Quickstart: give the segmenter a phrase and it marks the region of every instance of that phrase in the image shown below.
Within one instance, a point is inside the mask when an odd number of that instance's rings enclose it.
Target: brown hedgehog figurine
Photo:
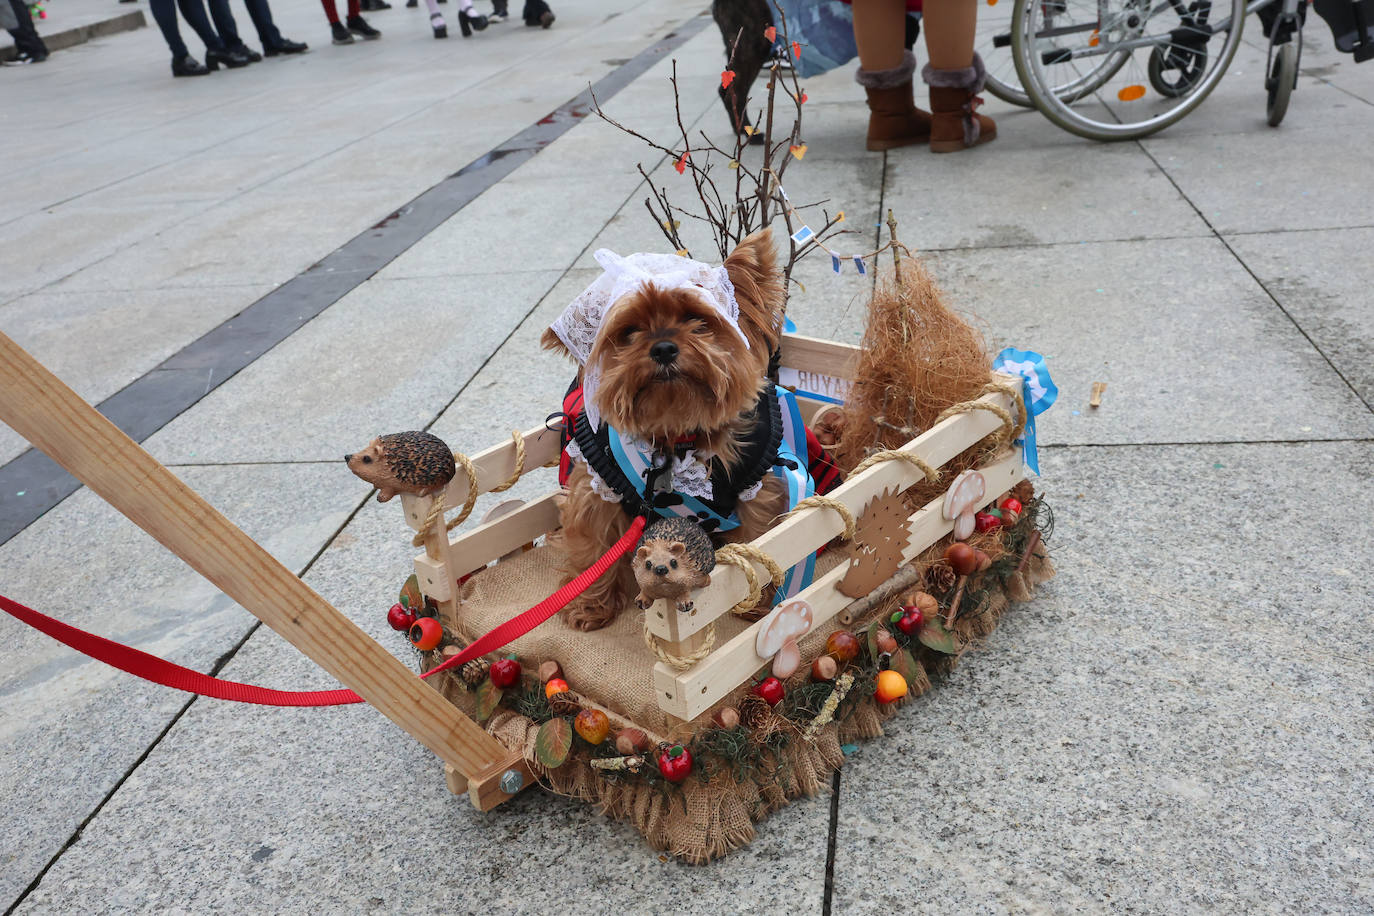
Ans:
[[[658,520],[649,525],[641,538],[633,560],[633,568],[640,592],[636,599],[637,606],[645,610],[659,597],[675,601],[678,612],[690,612],[694,605],[686,596],[692,589],[708,586],[715,563],[714,551],[709,537],[695,520],[682,517],[672,517]]]
[[[456,467],[452,452],[442,440],[426,431],[409,431],[377,437],[362,451],[344,456],[352,473],[379,489],[378,502],[386,502],[399,492],[427,497],[441,491],[455,477]]]

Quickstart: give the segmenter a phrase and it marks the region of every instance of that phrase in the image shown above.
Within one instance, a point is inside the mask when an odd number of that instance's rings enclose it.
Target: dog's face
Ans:
[[[711,433],[727,428],[756,403],[772,351],[777,345],[782,306],[782,288],[769,229],[746,238],[725,262],[739,304],[739,333],[697,293],[684,289],[662,289],[649,284],[621,298],[609,311],[586,363],[600,374],[595,403],[602,416],[616,429],[636,437],[661,442],[696,433]],[[543,343],[547,348],[564,349],[551,330],[544,333]]]
[[[601,414],[614,427],[633,436],[660,441],[699,431],[708,432],[725,427],[756,401],[760,382],[757,367],[744,340],[701,296],[684,289],[665,290],[649,285],[624,297],[611,309],[587,362],[601,376],[596,396]]]

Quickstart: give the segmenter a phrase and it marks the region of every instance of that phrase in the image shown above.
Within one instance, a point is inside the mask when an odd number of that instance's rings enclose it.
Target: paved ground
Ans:
[[[1369,912],[1374,906],[1370,593],[1374,374],[1370,190],[1357,168],[1374,142],[1374,66],[1356,67],[1311,27],[1301,85],[1282,129],[1262,126],[1261,52],[1245,48],[1219,92],[1191,120],[1145,143],[1094,146],[994,103],[1002,138],[970,156],[862,152],[862,97],[845,72],[808,82],[808,158],[796,168],[791,194],[827,193],[861,226],[892,206],[958,304],[983,318],[990,339],[1046,352],[1063,395],[1041,426],[1045,483],[1056,510],[1059,578],[846,766],[833,799],[803,801],[765,822],[755,845],[705,869],[659,859],[629,830],[565,800],[530,793],[486,816],[447,794],[433,757],[371,710],[283,711],[190,700],[91,664],[13,623],[0,622],[0,905],[21,912],[423,912],[895,911]],[[96,40],[30,68],[1,70],[6,166],[0,181],[0,326],[94,402],[110,396],[674,31],[697,12],[668,0],[563,0],[550,32],[504,24],[470,41],[431,41],[422,8],[376,14],[384,41],[336,49],[314,4],[277,5],[284,32],[315,45],[312,54],[192,81],[173,81],[155,28]],[[594,247],[658,247],[633,163],[664,167],[614,131],[585,120],[392,260],[339,278],[342,297],[146,440],[147,447],[398,655],[408,650],[381,620],[412,553],[395,507],[372,503],[337,459],[377,432],[429,423],[456,447],[473,450],[548,414],[567,370],[535,347],[539,331],[590,278]],[[83,489],[0,546],[0,593],[186,665],[284,689],[328,686],[323,674]],[[805,331],[847,341],[860,332],[862,284],[812,265],[791,310]],[[719,37],[706,29],[677,50],[688,119],[718,131]],[[607,109],[650,132],[667,131],[665,62],[627,85]],[[0,428],[0,463],[21,455],[25,442]],[[1092,381],[1110,383],[1101,410],[1085,406]]]

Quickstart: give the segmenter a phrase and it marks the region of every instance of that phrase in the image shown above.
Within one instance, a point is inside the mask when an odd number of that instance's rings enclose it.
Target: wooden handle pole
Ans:
[[[27,353],[7,336],[0,332],[0,418],[198,572],[469,779],[486,774],[511,757],[509,751],[419,678]]]

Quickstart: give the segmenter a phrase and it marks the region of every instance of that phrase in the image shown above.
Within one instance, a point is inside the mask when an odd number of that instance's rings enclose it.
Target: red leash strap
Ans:
[[[351,690],[303,691],[274,690],[213,677],[71,626],[0,595],[0,608],[25,624],[88,656],[132,675],[168,687],[217,699],[256,704],[289,707],[322,707],[359,703],[363,700]],[[460,653],[421,676],[428,677],[500,648],[529,632],[563,608],[602,575],[636,543],[646,524],[646,518],[640,517],[633,521],[628,531],[591,567],[535,606],[497,626],[476,640]]]

